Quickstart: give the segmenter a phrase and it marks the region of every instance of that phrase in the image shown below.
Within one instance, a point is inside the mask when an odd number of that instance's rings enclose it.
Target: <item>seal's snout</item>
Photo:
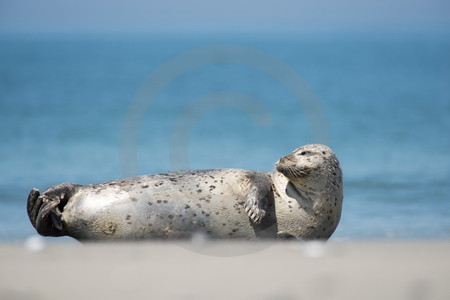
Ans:
[[[292,154],[280,158],[275,165],[278,172],[285,173],[288,168],[289,170],[292,166],[292,165],[296,163],[295,158]]]
[[[291,154],[286,156],[285,156],[281,158],[280,159],[277,163],[281,165],[285,164],[294,163],[295,163],[295,157]]]

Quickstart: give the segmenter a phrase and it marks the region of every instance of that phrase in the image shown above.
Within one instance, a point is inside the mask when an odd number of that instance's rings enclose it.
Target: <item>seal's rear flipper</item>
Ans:
[[[30,221],[37,231],[40,234],[44,236],[60,236],[65,235],[65,233],[61,219],[61,212],[68,200],[76,190],[77,185],[66,183],[48,188],[41,196],[38,189],[33,188],[29,194],[27,204],[27,210]]]
[[[37,217],[39,212],[39,208],[42,204],[42,199],[39,199],[40,193],[38,189],[34,188],[30,191],[30,192],[28,196],[27,205],[27,212],[30,220],[33,226],[34,228],[35,226]]]

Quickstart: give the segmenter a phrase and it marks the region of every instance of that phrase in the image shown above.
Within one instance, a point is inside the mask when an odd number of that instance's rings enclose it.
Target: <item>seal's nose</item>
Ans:
[[[293,162],[294,160],[294,156],[292,154],[288,154],[290,155],[285,156],[280,159],[280,162],[283,163]]]

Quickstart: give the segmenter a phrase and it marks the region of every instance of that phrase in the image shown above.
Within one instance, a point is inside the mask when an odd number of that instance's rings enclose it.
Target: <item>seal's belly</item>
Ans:
[[[239,172],[235,174],[230,170],[225,171],[211,171],[191,176],[185,172],[143,176],[124,180],[84,186],[73,196],[64,208],[62,220],[70,236],[80,239],[96,239],[100,238],[121,239],[165,238],[190,238],[195,232],[202,232],[213,238],[251,238],[256,237],[254,229],[244,208],[245,198],[245,192],[241,186],[242,177]]]

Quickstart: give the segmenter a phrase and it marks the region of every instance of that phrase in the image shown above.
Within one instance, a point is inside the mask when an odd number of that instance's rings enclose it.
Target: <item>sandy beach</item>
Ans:
[[[271,243],[213,242],[197,241],[193,242],[143,243],[64,244],[44,243],[40,240],[32,240],[24,244],[4,244],[0,246],[0,299],[200,299],[450,299],[450,241],[352,242],[303,243],[295,242]]]

